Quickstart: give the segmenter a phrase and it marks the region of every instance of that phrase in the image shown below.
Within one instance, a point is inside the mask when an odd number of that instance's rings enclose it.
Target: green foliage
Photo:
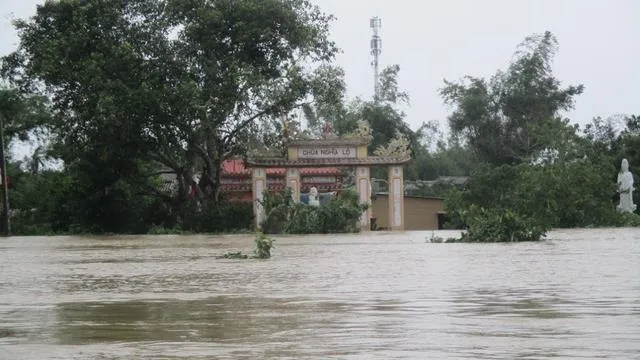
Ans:
[[[446,206],[450,213],[453,222],[464,222],[464,213],[474,206],[501,211],[510,210],[527,219],[533,219],[539,226],[562,228],[612,225],[615,221],[616,215],[612,201],[615,195],[615,185],[611,180],[611,174],[615,174],[615,168],[605,159],[591,161],[579,160],[564,164],[502,166],[496,168],[487,166],[475,172],[470,178],[463,191],[454,191],[446,201]]]
[[[622,227],[640,227],[640,215],[633,213],[632,214],[626,213],[621,213],[617,215],[617,220],[615,225]]]
[[[283,192],[264,192],[261,204],[264,210],[265,218],[260,225],[261,230],[268,234],[281,233],[285,232],[288,223],[293,209],[296,205],[292,197],[292,192],[290,188],[288,188]]]
[[[579,151],[583,152],[586,157],[591,158],[605,158],[612,162],[618,171],[622,160],[627,159],[630,166],[630,170],[634,175],[636,184],[639,184],[640,156],[640,117],[633,115],[627,116],[620,115],[604,119],[597,117],[583,129],[583,135],[579,144]],[[640,192],[635,191],[633,195],[635,204],[640,203]],[[610,172],[611,181],[615,183],[617,172]]]
[[[254,255],[250,258],[258,259],[269,259],[271,256],[271,251],[273,247],[275,240],[262,232],[258,232],[254,240]],[[229,251],[218,257],[224,259],[249,259],[249,255],[245,254],[240,251]]]
[[[53,97],[57,115],[54,131],[64,151],[63,159],[68,165],[84,155],[93,155],[110,168],[127,172],[137,160],[152,161],[173,170],[179,176],[178,207],[183,205],[192,186],[194,173],[202,173],[198,195],[218,201],[220,182],[220,165],[223,160],[246,151],[247,145],[262,124],[289,112],[303,104],[310,95],[323,96],[325,74],[312,69],[332,59],[336,51],[334,44],[328,40],[328,23],[332,19],[306,0],[222,1],[158,1],[154,0],[108,1],[46,1],[31,19],[17,22],[19,49],[3,60],[4,73],[31,89],[43,84]],[[119,175],[127,184],[132,180]]]
[[[326,69],[325,74],[329,80],[324,83],[333,84],[331,96],[325,96],[313,106],[304,106],[304,115],[311,130],[309,135],[320,136],[324,126],[329,123],[338,135],[345,135],[355,131],[360,120],[366,120],[370,125],[372,137],[368,150],[372,155],[376,149],[388,145],[398,134],[408,139],[413,160],[405,169],[405,178],[430,180],[442,176],[467,176],[477,163],[476,155],[471,150],[464,148],[456,141],[452,141],[447,145],[440,138],[442,134],[436,121],[424,122],[418,129],[413,130],[405,120],[405,114],[402,109],[409,101],[409,95],[398,88],[400,66],[394,65],[383,69],[380,78],[380,95],[379,99],[365,100],[357,98],[345,104],[344,97],[344,73],[335,69]],[[372,168],[372,178],[387,178],[386,167]],[[435,146],[438,150],[433,153]]]
[[[615,211],[615,204],[618,200],[615,179],[621,158],[627,157],[636,161],[635,166],[640,166],[633,144],[640,138],[635,125],[634,116],[623,118],[627,126],[620,130],[612,118],[605,120],[597,118],[585,128],[584,136],[573,138],[570,151],[572,155],[541,162],[538,166],[529,164],[494,166],[486,165],[479,168],[472,174],[464,190],[454,190],[446,200],[450,227],[468,227],[471,238],[478,240],[487,237],[506,238],[500,235],[506,232],[505,224],[512,226],[514,231],[528,230],[535,236],[540,229],[611,226],[639,226],[638,214],[620,214]]]
[[[405,169],[405,178],[413,180],[434,180],[439,177],[458,176],[469,176],[474,169],[478,167],[479,163],[477,157],[471,149],[463,147],[455,143],[446,144],[440,140],[435,151],[429,151],[427,148],[416,151],[412,161]]]
[[[302,204],[296,206],[289,220],[289,224],[286,228],[286,232],[299,234],[310,233],[350,233],[359,231],[359,219],[363,212],[367,209],[367,205],[360,205],[357,192],[350,190],[346,190],[336,197],[331,199],[324,205],[319,207],[315,207]]]
[[[21,171],[17,166],[13,165],[9,173],[13,179],[13,188],[10,192],[14,233],[22,235],[35,235],[69,233],[79,234],[98,233],[173,234],[180,233],[205,232],[209,233],[236,232],[242,229],[251,229],[253,220],[253,209],[251,203],[203,202],[190,201],[177,213],[159,198],[137,192],[135,188],[143,185],[133,185],[119,180],[97,192],[91,188],[96,184],[76,177],[68,172],[44,171],[36,174]]]
[[[259,259],[267,259],[271,257],[271,249],[273,248],[273,244],[275,240],[263,233],[259,232],[256,236],[254,241],[255,243],[254,256]]]
[[[190,200],[183,205],[176,224],[184,231],[200,233],[224,233],[235,232],[241,229],[251,229],[254,217],[252,204],[241,202],[236,203],[205,201]]]
[[[573,130],[559,117],[559,112],[573,107],[573,97],[582,93],[583,85],[560,88],[560,81],[553,76],[551,64],[557,49],[557,41],[549,31],[543,34],[527,37],[517,50],[513,61],[506,72],[498,72],[489,80],[467,76],[465,82],[455,83],[446,81],[441,93],[446,103],[456,107],[449,119],[450,126],[453,133],[462,137],[483,161],[497,165],[534,161],[543,150],[557,150],[565,145]]]
[[[321,233],[346,233],[359,231],[358,221],[362,213],[367,209],[367,205],[360,205],[358,194],[352,190],[346,190],[319,207],[294,203],[291,197],[290,189],[281,193],[265,193],[262,204],[265,210],[266,217],[260,228],[266,233],[285,233],[298,234]]]
[[[9,147],[10,142],[15,139],[27,141],[34,132],[38,135],[44,131],[51,121],[51,111],[49,102],[46,97],[22,92],[17,88],[6,88],[0,85],[0,118],[4,126],[5,142],[5,146]]]
[[[547,229],[538,223],[536,219],[524,216],[508,209],[500,210],[491,209],[491,210],[479,207],[471,207],[464,215],[463,220],[468,226],[467,230],[463,233],[460,239],[452,241],[463,242],[509,242],[532,241],[538,241],[542,239],[546,233]]]
[[[551,33],[526,38],[509,68],[488,80],[469,77],[463,83],[447,83],[440,93],[455,110],[449,119],[452,135],[445,144],[435,123],[427,123],[415,131],[407,125],[402,109],[409,97],[398,88],[399,65],[382,70],[379,97],[371,101],[356,99],[344,105],[344,71],[328,62],[337,51],[328,37],[329,17],[305,0],[225,1],[47,1],[31,19],[16,22],[21,42],[17,51],[1,60],[3,78],[14,87],[0,89],[0,115],[5,123],[7,142],[50,130],[54,144],[53,154],[66,163],[62,172],[42,171],[42,158],[51,154],[41,147],[28,162],[29,172],[21,171],[15,163],[8,166],[15,187],[10,191],[15,233],[24,234],[90,233],[138,233],[233,232],[253,226],[253,204],[228,204],[219,195],[221,161],[262,143],[264,149],[281,151],[286,141],[280,119],[302,105],[311,132],[319,133],[327,122],[341,135],[354,130],[358,120],[366,119],[371,125],[373,139],[369,151],[385,145],[398,133],[409,138],[414,162],[405,171],[406,178],[431,180],[441,176],[472,176],[464,191],[441,186],[421,189],[419,195],[446,196],[451,223],[469,226],[467,241],[532,239],[549,227],[637,226],[637,215],[615,213],[615,177],[621,158],[627,158],[636,177],[640,168],[640,118],[636,116],[604,120],[598,117],[581,133],[559,114],[573,106],[573,98],[582,92],[582,86],[563,87],[550,71],[557,44]],[[267,216],[261,226],[266,233],[328,233],[357,231],[363,209],[355,192],[347,191],[318,208],[295,203],[288,193],[266,193],[263,202]],[[160,165],[177,173],[178,193],[169,195],[158,190],[157,174]],[[373,177],[386,178],[385,169],[373,169]],[[196,188],[193,174],[203,174]],[[640,191],[634,192],[635,202],[640,203]],[[38,95],[43,88],[48,96]]]
[[[71,218],[71,211],[66,197],[72,185],[69,177],[65,174],[60,172],[46,171],[39,174],[26,173],[15,167],[11,167],[9,173],[13,179],[13,187],[10,191],[10,202],[13,214],[12,219],[12,225],[14,234],[27,235],[54,234],[68,231]]]
[[[303,204],[298,204],[292,209],[290,218],[286,222],[283,227],[287,233],[302,234],[323,233],[323,220],[321,216],[321,212],[319,208]]]
[[[168,228],[158,225],[154,225],[148,230],[148,234],[153,235],[179,235],[188,234],[188,232],[186,232],[178,228]]]
[[[319,136],[325,124],[331,125],[337,135],[346,135],[356,130],[359,121],[366,120],[371,128],[372,138],[367,151],[372,154],[380,147],[386,146],[395,138],[400,135],[409,140],[411,152],[415,156],[422,148],[422,140],[426,137],[426,132],[432,130],[433,124],[423,124],[418,130],[413,130],[405,120],[405,114],[402,110],[403,105],[408,104],[409,98],[407,93],[400,90],[398,83],[398,78],[400,69],[399,65],[392,65],[382,70],[380,76],[380,95],[378,99],[366,100],[357,98],[345,104],[344,100],[343,73],[335,70],[329,73],[336,90],[332,93],[332,97],[322,97],[323,103],[304,107],[304,114],[313,135]],[[386,178],[386,168],[372,168],[372,176],[378,178]]]

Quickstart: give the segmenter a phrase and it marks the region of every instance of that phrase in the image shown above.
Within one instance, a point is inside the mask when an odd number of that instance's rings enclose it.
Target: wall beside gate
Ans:
[[[440,198],[410,196],[404,195],[404,230],[435,230],[439,229],[439,215],[444,214],[444,200]],[[384,193],[377,193],[373,202],[373,216],[376,220],[377,226],[389,230],[388,194]]]

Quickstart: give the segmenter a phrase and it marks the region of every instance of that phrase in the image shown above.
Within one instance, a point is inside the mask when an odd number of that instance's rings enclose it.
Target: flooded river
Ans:
[[[591,359],[640,359],[640,229],[600,229],[596,230],[560,230],[549,233],[549,240],[541,243],[495,244],[448,244],[426,243],[432,232],[382,233],[330,236],[279,237],[270,260],[222,260],[215,257],[231,250],[252,251],[252,236],[155,236],[100,238],[61,237],[0,239],[0,359],[527,359],[568,358]]]

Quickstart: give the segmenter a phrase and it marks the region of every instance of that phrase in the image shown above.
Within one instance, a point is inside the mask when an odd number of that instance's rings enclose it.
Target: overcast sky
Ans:
[[[616,114],[640,114],[640,0],[444,0],[438,1],[416,0],[314,0],[325,12],[333,14],[338,18],[332,25],[332,36],[342,50],[336,62],[345,69],[349,96],[371,97],[373,90],[373,74],[369,44],[372,34],[368,21],[373,15],[382,18],[382,45],[381,66],[400,64],[400,87],[409,93],[411,100],[407,120],[415,129],[422,121],[437,120],[445,127],[449,109],[445,106],[437,93],[444,79],[455,80],[467,75],[490,77],[496,70],[506,68],[516,47],[526,36],[550,30],[557,36],[560,46],[554,65],[554,71],[563,84],[585,84],[585,93],[577,98],[576,109],[567,115],[575,122],[583,124],[595,116],[607,117]],[[0,54],[5,54],[13,50],[17,42],[16,34],[10,23],[12,17],[24,18],[33,14],[41,0],[0,0]]]

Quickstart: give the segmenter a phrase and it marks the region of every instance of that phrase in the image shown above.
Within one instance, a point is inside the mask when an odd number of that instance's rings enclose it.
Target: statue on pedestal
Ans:
[[[634,182],[632,173],[629,170],[629,165],[627,159],[623,159],[621,165],[621,169],[618,175],[617,180],[618,190],[620,198],[619,203],[617,206],[617,211],[624,213],[633,213],[637,207],[633,202],[633,195],[634,187],[633,189]]]
[[[320,202],[318,198],[318,191],[316,187],[312,187],[310,190],[309,195],[308,204],[311,206],[319,207],[320,206]]]

